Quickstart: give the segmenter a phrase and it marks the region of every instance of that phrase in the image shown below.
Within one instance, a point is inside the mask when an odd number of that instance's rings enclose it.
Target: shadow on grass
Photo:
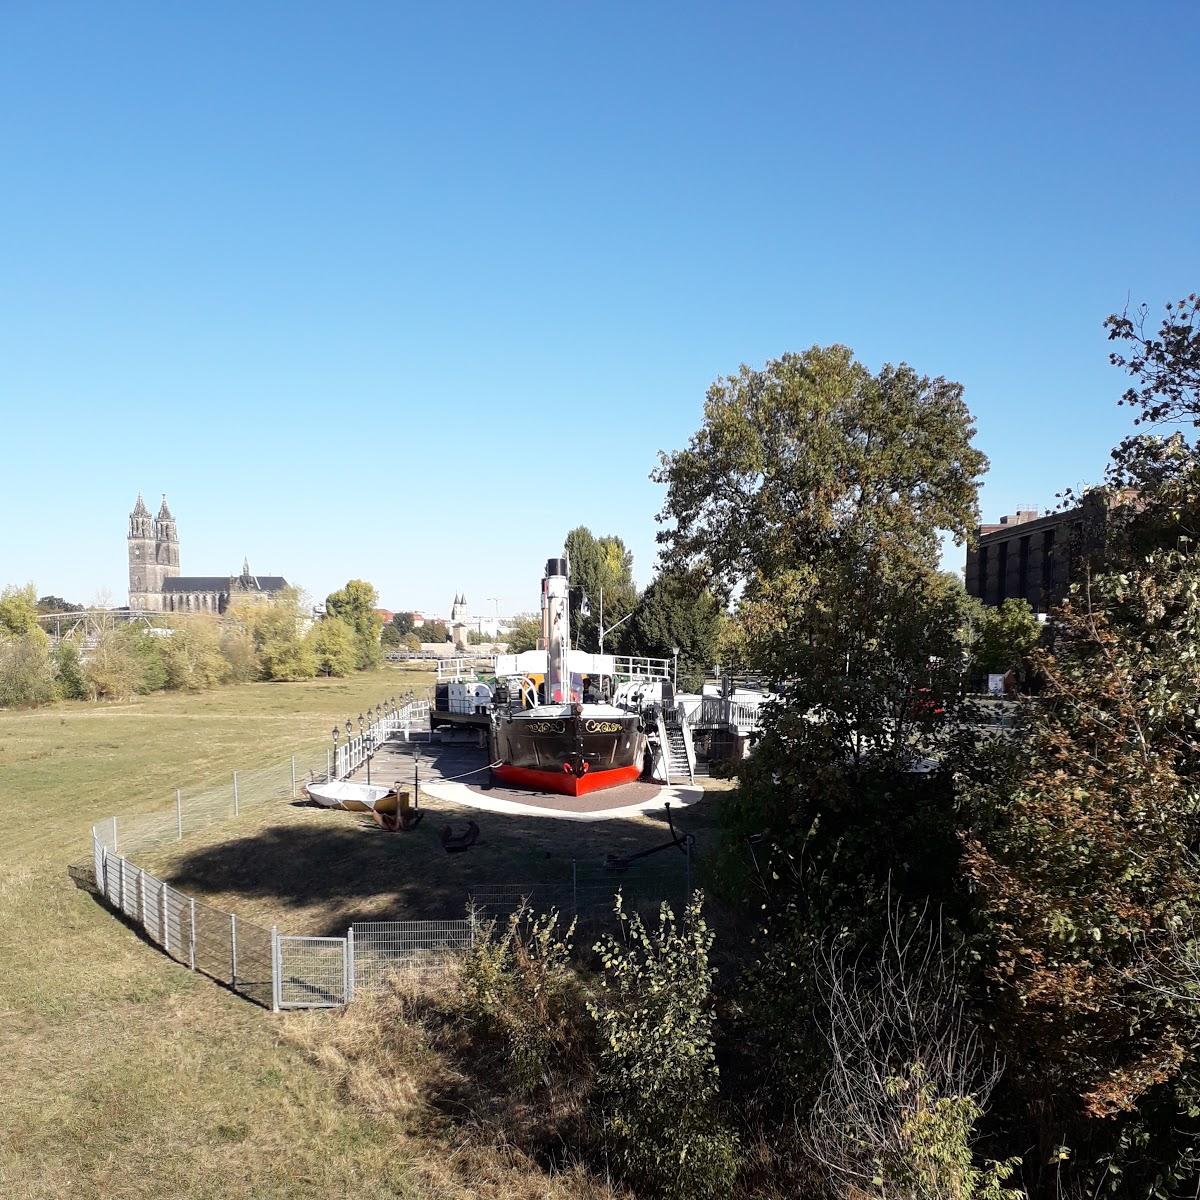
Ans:
[[[641,860],[630,876],[604,869],[607,854],[629,855],[669,841],[664,813],[647,813],[644,819],[585,822],[493,813],[426,801],[424,820],[412,832],[384,832],[368,817],[331,809],[284,810],[279,822],[248,835],[196,848],[175,858],[162,877],[176,889],[238,911],[238,898],[261,902],[287,931],[341,936],[350,923],[382,920],[462,918],[469,891],[479,886],[516,885],[570,898],[577,883],[581,895],[593,898],[635,876],[660,872],[682,899],[685,864],[681,853],[669,849]],[[461,830],[469,818],[480,825],[479,841],[463,854],[446,854],[439,837],[445,824]],[[692,828],[699,813],[694,809],[676,816],[676,827]]]

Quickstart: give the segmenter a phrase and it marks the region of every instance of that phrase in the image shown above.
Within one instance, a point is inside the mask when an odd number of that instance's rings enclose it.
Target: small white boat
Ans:
[[[393,789],[379,785],[370,785],[339,781],[337,782],[310,783],[305,786],[308,796],[322,806],[357,811],[395,811],[396,799]]]

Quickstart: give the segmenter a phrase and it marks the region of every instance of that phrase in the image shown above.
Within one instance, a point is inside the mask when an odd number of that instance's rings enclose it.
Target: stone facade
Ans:
[[[130,514],[127,541],[129,576],[129,608],[137,610],[159,612],[196,612],[223,613],[231,602],[269,602],[288,585],[284,577],[254,576],[245,560],[240,575],[185,577],[180,574],[180,552],[176,524],[164,495],[157,517],[151,517],[140,492],[135,507]]]

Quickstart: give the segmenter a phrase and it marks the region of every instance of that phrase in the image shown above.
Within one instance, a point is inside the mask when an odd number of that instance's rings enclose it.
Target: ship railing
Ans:
[[[494,672],[496,661],[496,655],[485,655],[481,656],[456,656],[452,658],[437,660],[437,677],[439,682],[467,682],[476,680],[481,672],[487,674]]]
[[[639,656],[618,656],[613,657],[615,675],[630,678],[643,678],[666,679],[671,678],[671,661],[667,659]]]
[[[721,697],[704,696],[699,705],[685,709],[681,703],[679,710],[682,721],[692,728],[717,728],[733,730],[741,734],[753,732],[760,728],[766,700],[737,700]]]

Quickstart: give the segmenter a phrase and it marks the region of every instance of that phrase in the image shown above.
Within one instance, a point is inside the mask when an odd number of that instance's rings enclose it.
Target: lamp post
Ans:
[[[339,727],[335,724],[332,730],[333,756],[331,762],[331,782],[337,778],[338,766],[337,759],[339,732]]]
[[[678,663],[679,649],[677,646],[672,648],[673,660],[673,690],[677,692],[677,687],[678,683],[677,678],[677,671]]]

